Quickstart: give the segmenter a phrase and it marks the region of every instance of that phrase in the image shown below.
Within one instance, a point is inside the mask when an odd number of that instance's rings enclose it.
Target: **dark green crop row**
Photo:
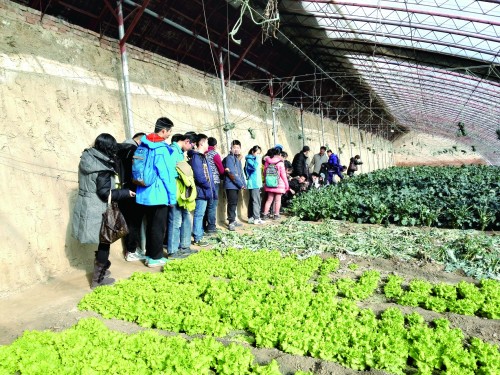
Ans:
[[[363,223],[391,223],[404,226],[435,226],[444,228],[489,230],[500,228],[500,168],[492,166],[465,166],[461,167],[395,167],[347,179],[338,185],[310,191],[294,199],[289,210],[292,214],[306,220],[316,220],[327,218]]]

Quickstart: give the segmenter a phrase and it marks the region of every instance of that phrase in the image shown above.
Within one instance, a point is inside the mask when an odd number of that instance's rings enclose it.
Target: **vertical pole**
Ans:
[[[224,68],[223,63],[222,52],[220,52],[219,55],[219,68],[221,83],[221,88],[223,103],[223,109],[224,123],[227,128],[228,124],[229,126],[228,121],[227,100],[225,88],[224,75]],[[231,139],[230,130],[226,130],[225,132],[226,138],[227,152],[229,153],[231,148],[230,143]]]
[[[306,146],[305,145],[305,136],[304,131],[303,114],[303,108],[302,95],[301,97],[300,114],[301,125],[302,143],[302,147]]]
[[[352,146],[353,148],[352,141],[352,125],[353,125],[350,121],[349,128],[349,136],[350,156],[348,156],[349,158],[353,156],[352,153]]]
[[[271,103],[272,113],[272,121],[273,141],[275,146],[277,143],[276,126],[275,121],[276,123],[275,114],[274,97],[273,88],[273,84],[272,77],[269,82],[269,87]]]
[[[359,154],[361,158],[361,153],[362,149],[361,140],[360,121],[359,110],[358,112],[358,119],[357,123],[358,137],[358,144]],[[360,173],[362,173],[362,165],[360,165]]]
[[[339,123],[338,119],[339,121],[338,109],[337,112],[337,155],[339,154],[340,146],[340,136]]]
[[[124,21],[123,14],[122,5],[120,0],[117,1],[118,13],[118,21],[119,43],[122,65],[122,73],[124,89],[125,101],[127,119],[127,125],[126,134],[127,138],[132,138],[134,132],[133,117],[131,105],[130,80],[129,75],[128,62],[128,58],[126,49],[126,45],[123,40],[125,34],[124,29]]]
[[[321,117],[320,118],[321,124],[322,142],[322,146],[326,145],[325,144],[324,126],[323,117],[323,111],[322,106],[320,101],[320,113]]]

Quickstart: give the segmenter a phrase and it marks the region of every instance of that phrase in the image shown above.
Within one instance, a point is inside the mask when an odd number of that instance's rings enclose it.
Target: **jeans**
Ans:
[[[261,198],[260,189],[250,189],[248,190],[249,194],[248,213],[248,219],[252,218],[257,219],[261,218],[260,217],[261,205]]]
[[[238,198],[239,190],[227,189],[226,188],[227,204],[227,217],[229,224],[233,223],[236,219],[236,211],[238,203]]]
[[[147,223],[146,234],[146,255],[155,260],[163,258],[163,240],[165,235],[167,220],[169,209],[168,205],[162,205],[148,206],[142,205],[146,216]]]
[[[216,218],[218,203],[218,199],[212,199],[208,201],[207,206],[205,217],[206,225],[206,230],[211,231],[215,231],[216,229]],[[218,193],[219,190],[219,184],[215,184],[215,188]]]
[[[207,206],[208,200],[196,199],[196,207],[194,211],[193,226],[193,233],[194,241],[196,242],[200,241],[203,237],[204,233],[203,226],[203,220]]]
[[[181,248],[185,249],[190,247],[191,237],[191,216],[188,210],[180,207],[177,204],[169,209],[167,224],[167,250],[168,254],[173,254],[177,253],[178,249]]]

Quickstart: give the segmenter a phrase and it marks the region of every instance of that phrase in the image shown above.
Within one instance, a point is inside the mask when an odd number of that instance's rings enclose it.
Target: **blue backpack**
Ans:
[[[137,185],[147,187],[151,185],[155,182],[157,178],[157,174],[154,169],[154,163],[155,151],[151,149],[144,144],[140,144],[137,148],[133,156],[132,167],[132,182]]]

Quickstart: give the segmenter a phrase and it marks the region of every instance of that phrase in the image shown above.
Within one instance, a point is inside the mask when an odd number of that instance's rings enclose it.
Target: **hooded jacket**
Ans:
[[[245,174],[247,178],[247,187],[250,191],[250,189],[259,189],[263,186],[262,177],[262,165],[260,157],[261,156],[257,157],[250,154],[245,157],[246,161],[245,162]]]
[[[232,190],[239,190],[246,187],[244,175],[241,162],[236,155],[231,153],[225,157],[223,161],[224,168],[228,168],[230,172],[226,172],[224,178],[224,183],[225,189]]]
[[[114,161],[99,151],[94,148],[84,149],[80,160],[78,176],[79,184],[78,194],[73,214],[72,227],[72,234],[80,243],[87,244],[95,244],[99,243],[99,233],[102,220],[102,214],[106,211],[108,195],[111,189],[111,200],[114,201],[130,198],[129,189],[113,189],[115,186],[115,176]]]
[[[289,190],[289,185],[285,167],[283,161],[280,156],[275,156],[271,158],[267,156],[264,159],[265,171],[270,163],[275,164],[277,168],[279,175],[278,187],[269,187],[265,186],[264,189],[267,192],[282,194]]]
[[[158,177],[154,183],[147,187],[137,186],[136,194],[136,202],[140,204],[148,206],[159,205],[172,205],[176,203],[175,160],[171,155],[173,151],[163,140],[157,141],[152,141],[148,139],[151,135],[141,137],[141,146],[147,146],[150,150],[150,152],[154,152],[154,168]]]

